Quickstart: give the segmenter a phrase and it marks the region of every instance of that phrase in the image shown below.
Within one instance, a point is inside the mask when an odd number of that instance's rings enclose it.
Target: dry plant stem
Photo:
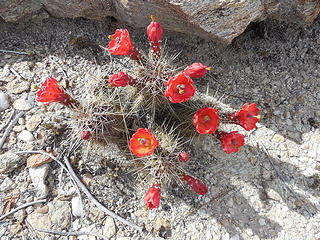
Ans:
[[[309,216],[310,218],[313,215],[309,209],[304,203],[301,199],[295,192],[287,183],[287,182],[284,177],[280,172],[272,160],[272,159],[269,153],[266,149],[264,145],[261,143],[259,143],[259,145],[265,153],[267,156],[270,163],[274,169],[281,180],[284,184],[284,185],[294,196],[301,204],[305,209]]]
[[[62,232],[54,230],[45,229],[41,229],[35,228],[36,231],[41,232],[52,234],[64,236],[74,236],[89,235],[97,237],[100,239],[104,239],[108,240],[109,238],[106,237],[97,233],[91,232]]]
[[[143,228],[136,225],[119,216],[113,212],[109,210],[105,207],[93,197],[86,187],[80,180],[76,175],[71,166],[69,162],[68,158],[65,157],[65,163],[70,173],[78,185],[90,200],[101,210],[110,216],[127,225],[139,231],[140,232],[142,232]]]
[[[57,67],[61,69],[63,73],[66,78],[67,81],[69,77],[68,76],[64,69],[60,66],[62,65],[57,64],[59,63],[57,62],[51,57],[48,58],[57,66]]]
[[[47,201],[46,199],[41,199],[43,200],[39,200],[32,202],[24,204],[12,210],[6,214],[5,214],[0,217],[0,221],[7,217],[8,216],[20,210],[28,207],[38,203],[43,203]]]
[[[31,55],[26,52],[17,51],[7,50],[2,50],[1,48],[0,52],[7,53],[11,53],[23,55]]]
[[[24,112],[21,112],[17,114],[15,118],[11,121],[4,133],[0,141],[0,149],[1,149],[7,137],[14,126],[18,120],[18,119],[24,115]]]
[[[0,130],[0,132],[9,124],[11,120],[15,113],[15,112],[14,108],[12,112],[10,115],[8,120],[5,124]]]
[[[10,68],[10,70],[16,77],[20,79],[24,79],[21,75],[12,68]]]

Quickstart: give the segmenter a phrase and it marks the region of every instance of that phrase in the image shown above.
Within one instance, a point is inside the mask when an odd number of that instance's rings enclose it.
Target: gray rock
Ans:
[[[249,0],[240,1],[236,0],[222,1],[191,1],[187,0],[173,1],[168,0],[160,1],[148,1],[132,0],[128,1],[120,0],[108,0],[74,1],[54,0],[28,0],[20,1],[16,0],[10,1],[4,0],[0,0],[0,16],[6,21],[17,21],[29,15],[38,15],[45,11],[49,12],[52,16],[64,18],[74,18],[83,17],[89,19],[102,19],[108,16],[113,16],[136,27],[146,27],[151,21],[145,16],[153,15],[157,16],[163,27],[170,30],[195,34],[200,36],[218,39],[224,42],[229,43],[243,32],[251,22],[259,22],[269,17],[291,22],[302,22],[310,24],[314,21],[319,13],[320,5],[316,0],[307,1],[293,0],[276,1],[264,0],[259,1]]]
[[[25,142],[32,142],[34,139],[34,137],[31,132],[30,132],[26,130],[23,130],[19,133],[18,138],[19,139]]]
[[[48,204],[49,208],[49,215],[51,219],[54,229],[60,230],[65,229],[69,227],[71,223],[71,210],[67,201],[55,201],[57,202],[52,202]]]
[[[24,110],[26,111],[31,109],[32,107],[30,103],[28,101],[24,99],[18,99],[14,101],[13,106],[15,109],[20,110]]]
[[[1,92],[0,93],[0,111],[3,111],[7,109],[7,107],[8,109],[10,105],[9,103],[9,99],[7,95],[5,93]]]
[[[6,177],[3,181],[0,186],[0,191],[2,192],[6,191],[15,187],[17,185],[8,177]]]
[[[37,190],[37,197],[42,198],[46,197],[48,194],[48,188],[45,183],[45,180],[48,173],[49,167],[49,165],[48,164],[44,164],[40,166],[35,168],[29,168],[29,174],[31,178],[32,182],[34,186]]]
[[[7,173],[11,172],[17,168],[22,162],[22,160],[20,156],[11,152],[7,152],[1,155],[0,156],[0,173]]]
[[[27,217],[27,222],[30,223],[33,228],[46,229],[52,229],[52,222],[48,214],[44,214],[36,212],[31,212]],[[46,235],[47,236],[49,235],[45,233],[38,232],[39,235],[40,233],[41,239],[45,239]]]
[[[10,81],[6,86],[7,91],[10,93],[17,94],[21,93],[30,89],[30,83],[27,81],[21,81],[17,79],[17,80]]]
[[[27,130],[32,132],[33,131],[39,126],[41,122],[41,118],[40,114],[35,114],[37,115],[33,115],[29,120],[27,120],[26,126]]]

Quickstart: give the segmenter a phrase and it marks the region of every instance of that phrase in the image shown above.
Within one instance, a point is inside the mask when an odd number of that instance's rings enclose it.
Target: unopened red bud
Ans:
[[[179,156],[179,160],[182,162],[187,162],[189,159],[189,154],[185,152],[180,152]]]
[[[91,137],[91,132],[89,131],[82,131],[81,138],[81,139],[85,140],[89,140]]]
[[[193,63],[193,64],[189,66],[184,70],[184,74],[187,76],[189,76],[191,78],[199,78],[203,77],[203,76],[207,71],[212,69],[212,67],[208,67],[200,63]]]

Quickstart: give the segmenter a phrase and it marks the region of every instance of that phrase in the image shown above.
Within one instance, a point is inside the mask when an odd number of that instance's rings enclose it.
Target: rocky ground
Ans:
[[[292,25],[270,20],[252,25],[228,47],[212,41],[173,32],[165,32],[167,50],[171,55],[181,52],[175,62],[179,66],[185,66],[194,62],[200,62],[214,67],[213,71],[197,83],[197,90],[208,94],[221,96],[228,107],[239,109],[244,102],[255,102],[262,111],[263,118],[257,129],[246,135],[247,143],[237,154],[226,155],[217,142],[208,137],[196,139],[189,146],[194,164],[193,173],[209,186],[209,193],[202,197],[189,190],[173,186],[164,191],[160,209],[145,212],[143,202],[144,190],[124,165],[116,148],[103,149],[99,146],[83,144],[72,160],[73,168],[91,192],[102,204],[119,215],[140,226],[145,226],[147,233],[141,233],[109,217],[96,207],[85,195],[81,195],[81,201],[67,173],[62,171],[58,163],[47,158],[28,154],[13,154],[18,151],[42,150],[51,151],[57,156],[66,154],[70,147],[69,132],[65,127],[68,114],[64,108],[56,104],[45,110],[42,105],[34,101],[36,93],[33,86],[40,85],[48,75],[54,77],[76,97],[80,95],[81,84],[110,71],[110,58],[97,45],[107,46],[107,36],[125,25],[110,18],[102,22],[81,19],[67,20],[49,18],[41,22],[15,23],[0,23],[0,50],[13,50],[30,54],[0,52],[0,108],[1,112],[0,137],[4,135],[9,123],[21,113],[1,149],[0,162],[0,209],[2,213],[26,203],[46,197],[46,201],[23,209],[0,221],[0,239],[74,239],[68,237],[37,232],[34,228],[50,229],[60,231],[83,231],[100,234],[111,239],[259,239],[320,239],[320,202],[319,198],[320,182],[320,133],[319,128],[320,110],[319,106],[320,98],[320,21],[319,17],[311,27]],[[135,45],[145,50],[147,40],[145,30],[128,28]],[[118,66],[126,62],[115,56],[111,64]],[[93,236],[82,235],[77,239],[97,239]],[[70,36],[78,38],[76,44],[70,44]]]

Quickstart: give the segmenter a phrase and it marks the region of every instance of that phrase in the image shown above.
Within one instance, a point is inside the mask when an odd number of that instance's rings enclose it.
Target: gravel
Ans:
[[[256,102],[263,116],[256,130],[246,134],[246,145],[235,154],[226,155],[217,142],[206,136],[194,140],[189,147],[193,175],[197,176],[210,188],[207,195],[199,196],[186,187],[171,186],[162,192],[161,208],[145,212],[143,200],[146,189],[129,170],[117,146],[110,145],[107,150],[99,145],[84,143],[76,153],[73,165],[79,177],[83,179],[91,193],[110,210],[150,231],[149,239],[315,239],[320,238],[320,202],[319,198],[320,182],[320,132],[319,128],[320,76],[319,55],[320,18],[312,26],[306,27],[269,20],[251,26],[228,47],[212,41],[171,32],[165,33],[167,50],[171,55],[182,51],[175,61],[178,66],[185,66],[198,61],[215,69],[202,79],[195,81],[197,90],[212,96],[217,92],[229,109],[240,109],[245,102]],[[34,139],[16,141],[15,132],[11,133],[3,147],[0,162],[0,182],[14,182],[21,193],[16,206],[36,199],[36,192],[31,183],[31,178],[26,167],[18,168],[28,156],[7,155],[11,152],[28,149],[44,150],[52,149],[56,157],[70,146],[69,131],[65,129],[68,114],[62,106],[53,103],[45,111],[39,103],[34,104],[35,90],[30,86],[39,85],[49,76],[68,82],[70,94],[77,96],[82,88],[78,85],[110,73],[110,58],[94,45],[70,45],[69,35],[81,37],[87,41],[106,46],[108,35],[113,33],[116,28],[126,28],[123,23],[108,19],[103,22],[80,19],[68,20],[49,18],[41,22],[11,23],[1,23],[0,48],[9,50],[32,51],[34,56],[7,54],[0,54],[0,89],[13,103],[15,109],[26,111],[24,120],[15,126],[25,126],[17,136],[28,131]],[[66,174],[62,172],[58,164],[52,162],[49,169],[50,173],[43,182],[49,189],[48,199],[49,213],[36,213],[37,206],[26,209],[27,220],[33,225],[54,230],[79,231],[90,231],[120,239],[142,239],[143,235],[116,221],[112,222],[84,196],[84,217],[73,217],[76,192]],[[13,226],[15,221],[8,221],[7,227],[0,227],[0,239],[13,239],[23,236],[31,238],[32,232],[23,224],[21,229]],[[287,189],[273,168],[264,152],[258,147],[258,143],[264,144],[287,184],[296,192],[312,213],[311,218],[298,201]],[[147,49],[145,30],[128,28],[132,39],[138,49]],[[10,115],[9,109],[2,108],[0,124],[7,122]],[[119,57],[113,57],[113,64],[116,69],[121,65],[131,64]],[[21,90],[6,91],[11,81],[16,81]],[[0,198],[10,195],[11,189],[5,186]],[[20,74],[24,80],[16,80],[11,68]],[[50,239],[49,234],[41,234],[41,237]],[[87,235],[78,239],[89,239]]]

